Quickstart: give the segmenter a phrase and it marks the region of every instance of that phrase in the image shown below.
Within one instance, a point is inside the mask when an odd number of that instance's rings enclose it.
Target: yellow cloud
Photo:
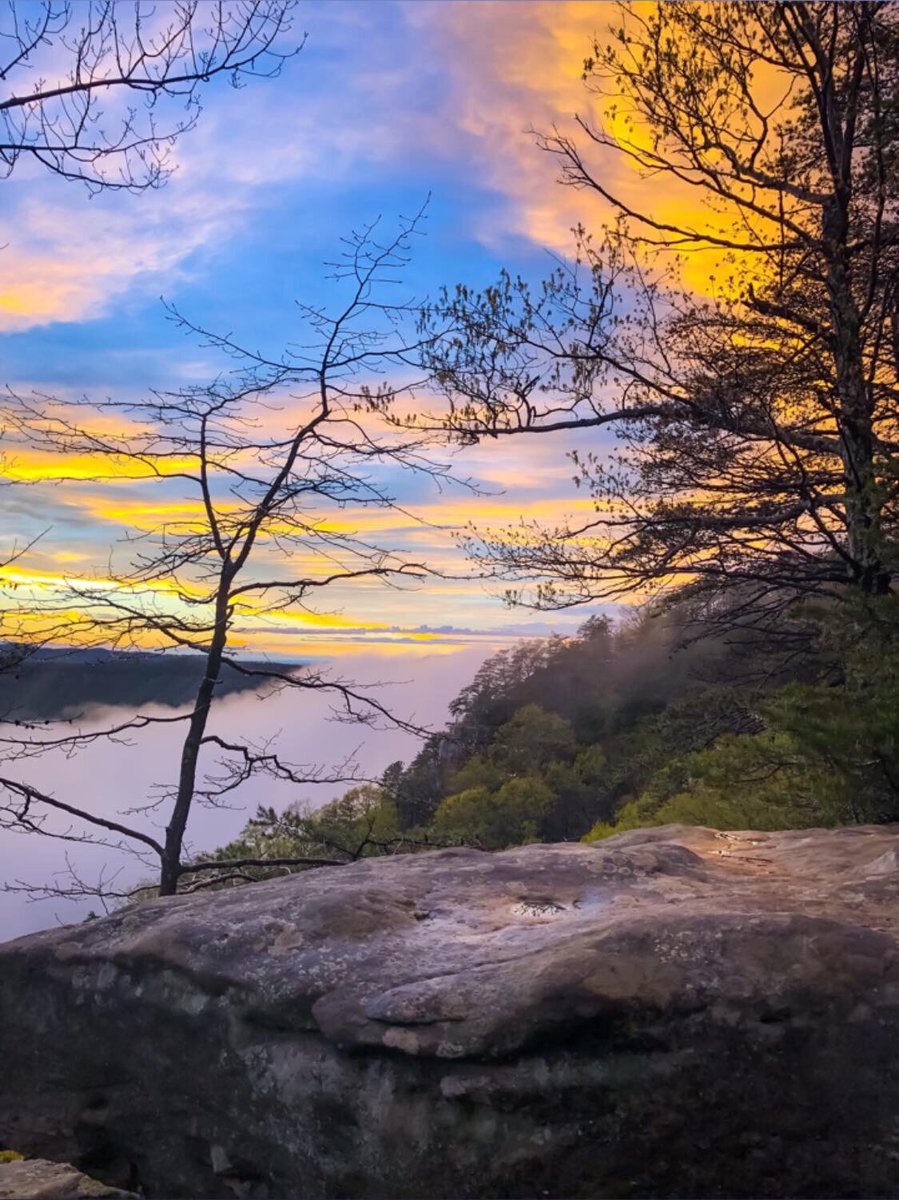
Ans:
[[[113,590],[122,588],[122,584],[111,579],[83,577],[60,573],[46,573],[16,569],[15,567],[0,567],[0,582],[14,587],[43,588],[54,588],[63,589],[78,586],[95,590]]]
[[[610,221],[614,211],[596,192],[559,185],[559,160],[537,148],[534,133],[571,135],[584,152],[587,164],[604,186],[637,211],[650,211],[659,220],[699,230],[728,231],[733,225],[729,211],[713,211],[703,203],[703,191],[667,175],[648,178],[624,155],[608,147],[594,146],[574,122],[575,115],[602,126],[620,143],[646,150],[650,144],[648,129],[638,121],[629,124],[626,106],[614,111],[582,79],[584,59],[592,53],[594,37],[602,43],[610,24],[622,22],[616,6],[579,0],[534,0],[526,4],[466,1],[430,8],[432,26],[455,47],[444,57],[455,79],[452,107],[441,115],[473,140],[469,152],[482,176],[509,201],[509,208],[484,220],[477,232],[490,244],[502,243],[511,232],[567,255],[574,247],[573,227],[581,222],[590,230]],[[677,268],[684,283],[703,295],[719,290],[733,269],[723,251],[704,251],[682,255]],[[773,69],[760,71],[752,84],[770,108],[786,87]],[[655,5],[638,0],[628,7],[635,16]]]
[[[156,470],[134,458],[125,455],[85,454],[78,453],[64,454],[28,450],[15,452],[3,462],[3,476],[14,482],[29,483],[71,480],[117,480],[123,483],[158,478],[196,469],[196,459],[187,456],[167,459]]]

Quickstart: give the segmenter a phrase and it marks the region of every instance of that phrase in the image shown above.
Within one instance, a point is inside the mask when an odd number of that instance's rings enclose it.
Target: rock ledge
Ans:
[[[0,947],[0,1138],[26,1152],[68,1161],[119,1186],[139,1185],[151,1196],[367,1197],[612,1196],[899,1196],[899,831],[892,827],[754,834],[668,827],[627,833],[595,845],[530,846],[494,855],[464,849],[358,863],[225,892],[155,901],[92,923],[32,936]]]

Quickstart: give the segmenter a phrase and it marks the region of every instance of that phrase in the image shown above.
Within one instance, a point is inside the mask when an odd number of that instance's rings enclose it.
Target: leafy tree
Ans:
[[[485,787],[474,787],[448,797],[441,802],[430,825],[436,835],[444,839],[453,838],[474,844],[488,850],[497,850],[538,840],[542,822],[553,802],[553,796],[547,784],[535,774],[508,779],[498,790],[492,791]]]
[[[518,710],[497,732],[489,751],[490,759],[499,769],[512,776],[534,772],[553,762],[572,758],[576,749],[576,741],[569,722],[535,704],[530,704]]]
[[[558,657],[566,644],[561,637],[525,641],[489,657],[477,671],[471,684],[467,685],[450,705],[450,712],[454,719],[453,738],[469,754],[489,743],[498,728],[506,723],[515,711],[533,697],[535,683],[542,671]]]
[[[261,806],[236,839],[209,856],[193,861],[188,890],[258,880],[317,866],[340,865],[366,857],[379,856],[405,847],[406,841],[400,834],[397,815],[391,800],[378,788],[371,785],[360,785],[315,811],[302,804],[293,804],[279,814],[274,808]]]
[[[402,827],[409,829],[425,824],[433,814],[440,802],[445,771],[445,753],[446,739],[439,736],[432,736],[427,739],[419,752],[407,768],[400,763],[388,769],[390,773],[382,780],[382,784],[394,800]]]
[[[536,839],[579,837],[595,818],[604,791],[605,757],[599,746],[579,747],[570,722],[531,703],[518,710],[497,732],[484,752],[474,755],[448,780],[449,795],[441,801],[428,828],[440,834],[468,838],[489,849]]]
[[[589,745],[579,751],[572,762],[551,762],[544,767],[541,777],[553,796],[552,804],[543,821],[542,834],[546,841],[577,840],[599,815],[607,816],[612,812],[613,804],[607,757],[600,745]]]
[[[497,791],[509,777],[508,773],[495,761],[488,747],[484,753],[474,755],[463,765],[459,771],[450,776],[447,786],[450,793],[465,792],[475,789],[490,792]]]
[[[710,748],[677,759],[659,771],[639,798],[624,805],[613,822],[600,821],[585,838],[591,841],[631,828],[678,823],[705,825],[721,829],[777,829],[842,824],[848,815],[832,776],[811,769],[801,747],[786,733],[767,731],[751,736],[726,734]]]
[[[758,623],[775,632],[799,596],[886,595],[896,569],[899,352],[899,128],[894,105],[899,76],[899,4],[817,2],[699,4],[670,0],[650,7],[621,5],[618,22],[585,62],[585,79],[604,115],[598,124],[580,117],[575,137],[556,131],[540,141],[559,161],[564,182],[603,198],[613,220],[600,235],[580,231],[577,262],[563,265],[537,291],[507,273],[480,294],[460,285],[422,316],[427,330],[449,322],[453,332],[426,347],[449,408],[444,426],[463,441],[575,430],[583,436],[575,457],[581,482],[595,499],[595,515],[577,526],[523,528],[472,545],[475,556],[500,579],[543,581],[526,599],[546,607],[682,588],[702,600],[709,623]],[[646,180],[639,202],[616,188],[615,158]],[[710,263],[701,292],[677,282],[683,259]],[[695,197],[678,218],[661,210],[667,182]],[[614,454],[597,454],[595,434],[605,429],[615,435]]]
[[[480,787],[496,790],[505,781],[519,776],[539,774],[546,767],[555,763],[570,762],[578,748],[570,723],[557,715],[546,711],[536,704],[529,704],[516,711],[508,721],[497,729],[489,745],[482,753],[473,755],[460,770],[449,777],[449,787],[454,791]]]
[[[899,820],[899,600],[893,596],[842,608],[823,617],[826,635],[842,666],[841,678],[835,683],[792,683],[775,694],[764,707],[769,726],[793,738],[805,758],[807,771],[816,775],[829,792],[837,788],[846,820],[880,821]]]
[[[362,785],[348,791],[344,795],[310,815],[309,827],[315,837],[322,845],[354,859],[383,853],[401,837],[395,805],[381,789],[370,785]]]

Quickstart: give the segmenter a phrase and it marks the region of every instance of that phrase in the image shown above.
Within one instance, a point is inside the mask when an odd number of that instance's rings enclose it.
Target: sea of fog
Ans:
[[[177,774],[179,747],[185,725],[155,726],[128,735],[127,742],[100,741],[71,756],[49,753],[5,769],[56,798],[141,828],[159,838],[166,821],[165,806],[155,812],[121,816],[157,797],[159,787],[171,787]],[[330,769],[353,755],[363,775],[375,778],[392,760],[412,758],[421,744],[416,735],[396,729],[377,729],[335,721],[328,694],[287,691],[262,699],[244,694],[227,697],[214,706],[210,730],[227,739],[266,743],[287,761]],[[354,655],[334,672],[359,684],[384,683],[374,694],[400,717],[431,728],[441,728],[447,719],[449,702],[470,679],[490,650],[481,647],[445,655],[374,656]],[[115,876],[114,888],[121,891],[153,874],[129,856],[109,849],[5,830],[0,831],[0,880],[32,885],[55,881],[65,887],[70,881],[67,862],[84,883]],[[260,803],[280,808],[301,799],[316,807],[343,793],[350,784],[294,785],[259,777],[245,783],[226,809],[194,807],[187,834],[191,851],[208,851],[233,839]],[[81,921],[91,910],[103,912],[96,898],[35,900],[23,892],[0,892],[0,942],[44,928]],[[91,715],[97,729],[122,719],[122,709],[107,709]],[[55,819],[52,828],[61,833],[72,827],[71,821]],[[141,709],[171,716],[171,708]]]

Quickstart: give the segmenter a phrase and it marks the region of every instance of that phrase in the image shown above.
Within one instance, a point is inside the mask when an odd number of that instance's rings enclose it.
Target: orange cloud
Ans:
[[[428,23],[454,48],[443,57],[456,82],[451,107],[442,116],[474,141],[470,153],[481,176],[509,201],[507,209],[482,219],[476,231],[485,242],[503,248],[510,232],[565,255],[574,249],[573,227],[580,223],[595,230],[613,217],[613,209],[596,193],[559,184],[559,160],[537,148],[535,133],[571,135],[585,153],[585,160],[602,184],[637,211],[650,211],[659,221],[720,232],[731,227],[730,213],[705,206],[702,191],[671,176],[647,178],[627,157],[611,148],[592,145],[575,123],[575,115],[602,126],[620,143],[646,149],[651,144],[647,128],[638,121],[630,123],[625,105],[615,109],[585,85],[582,75],[585,58],[592,53],[594,37],[602,43],[610,23],[621,24],[616,6],[579,0],[535,0],[523,5],[494,0],[463,0],[427,9]],[[678,267],[683,283],[704,295],[716,291],[732,270],[722,252],[705,250],[683,256]],[[772,69],[753,80],[756,91],[766,103],[784,95],[785,85]],[[644,0],[633,0],[631,13],[655,7]]]

